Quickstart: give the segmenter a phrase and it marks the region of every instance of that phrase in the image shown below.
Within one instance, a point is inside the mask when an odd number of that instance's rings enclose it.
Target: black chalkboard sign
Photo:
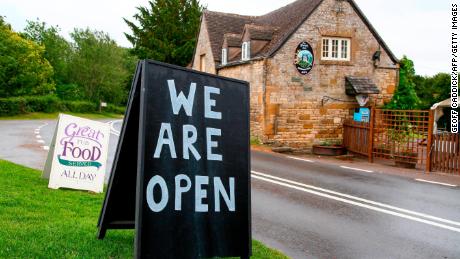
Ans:
[[[251,253],[250,207],[249,86],[247,82],[216,76],[158,62],[146,60],[139,62],[134,79],[106,194],[98,225],[98,238],[104,238],[107,229],[135,228],[135,258],[196,258],[238,256],[246,259]]]

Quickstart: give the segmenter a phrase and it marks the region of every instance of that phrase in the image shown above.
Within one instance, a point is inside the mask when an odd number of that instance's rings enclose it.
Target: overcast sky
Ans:
[[[449,72],[450,54],[450,4],[459,1],[441,0],[355,0],[359,6],[390,48],[399,59],[405,54],[414,61],[417,74],[432,75],[438,72]],[[130,43],[125,39],[123,32],[130,32],[121,17],[130,19],[136,12],[135,6],[147,6],[147,0],[40,0],[0,0],[0,15],[6,16],[6,21],[10,23],[17,32],[23,30],[27,20],[34,20],[38,18],[48,24],[57,25],[62,29],[62,33],[67,39],[69,34],[75,27],[102,30],[108,33],[122,46],[131,47]],[[294,1],[292,0],[201,0],[200,2],[210,10],[243,14],[248,15],[261,15]]]

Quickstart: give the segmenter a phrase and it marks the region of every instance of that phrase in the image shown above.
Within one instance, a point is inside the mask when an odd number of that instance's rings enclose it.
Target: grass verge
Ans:
[[[0,211],[0,258],[133,258],[134,230],[109,230],[104,240],[96,240],[96,226],[104,194],[93,194],[85,192],[69,190],[52,190],[47,188],[47,181],[41,178],[40,171],[17,165],[0,159]],[[288,258],[279,252],[269,248],[254,239],[253,244],[253,258]]]
[[[35,113],[30,113],[18,115],[10,116],[2,116],[1,115],[0,120],[24,120],[45,119],[57,119],[59,114],[60,113],[51,113],[33,112]],[[63,112],[63,113],[89,119],[97,119],[118,118],[122,118],[123,116],[124,115],[112,113],[79,113],[67,112]]]

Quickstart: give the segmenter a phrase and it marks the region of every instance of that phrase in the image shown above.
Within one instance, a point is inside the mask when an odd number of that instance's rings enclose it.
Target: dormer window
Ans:
[[[243,42],[242,45],[242,60],[245,61],[250,59],[250,42]]]
[[[225,48],[222,49],[221,60],[221,65],[226,65],[227,63],[228,56],[227,55],[227,49]]]

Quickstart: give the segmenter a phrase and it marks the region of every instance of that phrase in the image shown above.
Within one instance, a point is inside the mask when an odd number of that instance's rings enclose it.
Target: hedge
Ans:
[[[6,98],[0,98],[0,116],[9,116],[34,112],[44,112],[46,113],[61,112],[92,113],[99,112],[99,106],[91,102],[83,101],[74,101],[62,100],[53,95],[49,95],[45,96],[30,96]],[[107,112],[123,114],[125,109],[124,108],[109,104],[103,111]]]
[[[98,106],[95,104],[90,102],[82,101],[63,101],[67,111],[81,113],[87,113],[98,112]]]

